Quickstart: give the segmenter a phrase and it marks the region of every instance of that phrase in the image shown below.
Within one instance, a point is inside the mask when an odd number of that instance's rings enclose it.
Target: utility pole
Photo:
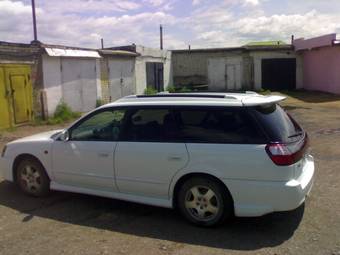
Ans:
[[[35,41],[37,41],[38,40],[37,33],[36,15],[35,8],[35,0],[31,0],[32,4],[30,5],[32,5],[32,9],[33,23],[34,40]]]
[[[163,28],[161,24],[160,27],[160,49],[163,50]]]
[[[104,40],[105,39],[101,38],[101,48],[104,49]]]

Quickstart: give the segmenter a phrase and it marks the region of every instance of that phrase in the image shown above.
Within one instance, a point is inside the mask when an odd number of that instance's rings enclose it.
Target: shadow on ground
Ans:
[[[247,250],[255,250],[260,248],[277,246],[291,238],[302,220],[304,212],[304,204],[294,211],[288,212],[271,214],[263,217],[251,218],[235,218],[221,227],[207,229],[195,227],[186,222],[173,210],[154,207],[90,196],[59,192],[55,192],[48,198],[34,198],[28,197],[21,193],[16,186],[3,180],[0,184],[0,205],[14,209],[22,213],[22,225],[35,217],[39,217],[51,219],[65,223],[90,227],[133,235],[177,242],[224,249]]]
[[[340,95],[337,95],[329,93],[317,91],[294,90],[293,90],[289,91],[281,91],[281,93],[292,97],[305,102],[310,103],[324,103],[329,102],[340,101]]]

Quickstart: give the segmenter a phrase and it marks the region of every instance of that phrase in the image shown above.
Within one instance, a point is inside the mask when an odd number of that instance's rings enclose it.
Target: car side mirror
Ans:
[[[69,141],[69,137],[70,139],[69,135],[69,131],[68,130],[64,130],[59,137],[59,140],[62,141],[66,142]]]

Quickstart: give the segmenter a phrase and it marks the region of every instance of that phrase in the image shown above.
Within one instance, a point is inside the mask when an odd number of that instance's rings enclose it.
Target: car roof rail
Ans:
[[[158,93],[160,94],[150,95],[136,95],[137,98],[155,98],[174,97],[181,97],[186,98],[184,97],[195,98],[218,98],[223,99],[227,98],[231,99],[235,99],[237,98],[228,95],[222,94],[213,94],[205,93],[207,94],[201,93]]]

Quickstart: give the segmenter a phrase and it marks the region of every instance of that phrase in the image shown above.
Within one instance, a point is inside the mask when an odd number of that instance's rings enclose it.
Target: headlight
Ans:
[[[4,157],[5,155],[5,151],[6,153],[7,146],[4,146],[3,151],[2,149],[1,157]]]

